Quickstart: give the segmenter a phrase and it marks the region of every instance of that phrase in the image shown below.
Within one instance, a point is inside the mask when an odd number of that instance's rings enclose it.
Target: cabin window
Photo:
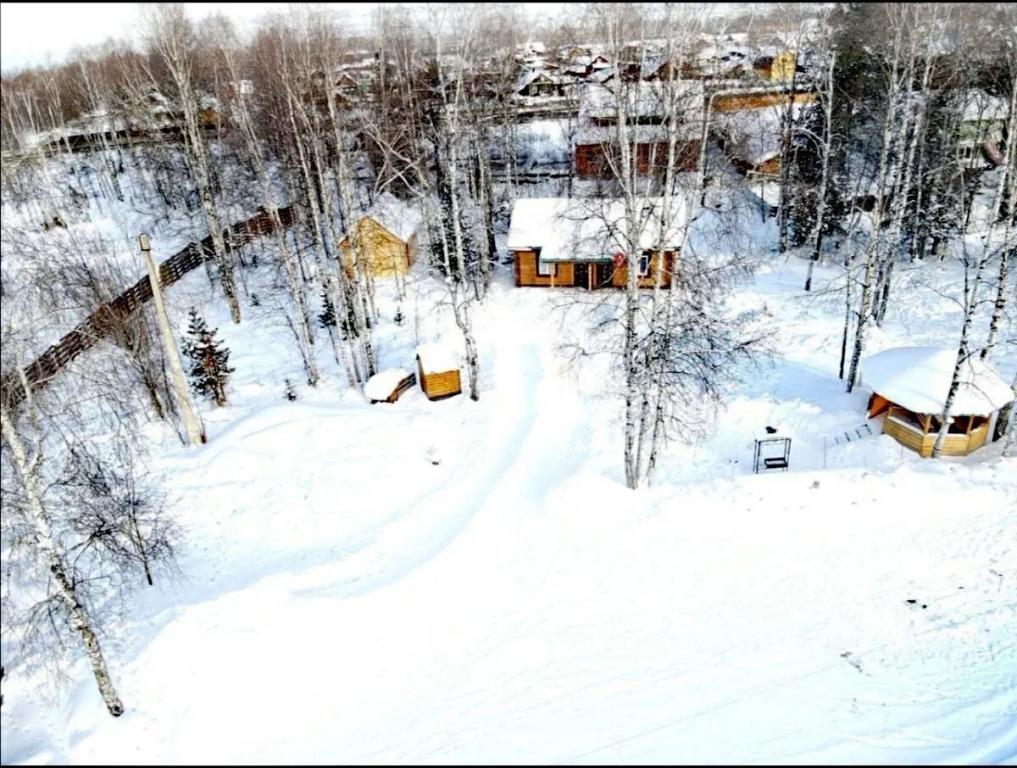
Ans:
[[[541,277],[553,277],[557,275],[557,265],[553,262],[544,261],[541,257],[541,249],[539,248],[534,250],[537,263],[537,275]]]
[[[651,251],[644,251],[639,260],[639,277],[647,277],[649,274],[651,255]]]

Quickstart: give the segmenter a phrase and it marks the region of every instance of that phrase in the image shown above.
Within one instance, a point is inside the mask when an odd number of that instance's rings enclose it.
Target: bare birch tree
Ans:
[[[212,242],[214,259],[219,271],[219,278],[234,324],[242,320],[231,255],[227,250],[223,234],[223,226],[213,189],[209,147],[200,118],[200,97],[196,75],[197,42],[192,22],[188,19],[181,3],[165,4],[154,6],[147,21],[147,42],[153,57],[167,72],[174,89],[174,100],[179,109],[185,138],[185,156],[196,184],[207,229]],[[149,67],[147,75],[154,85],[158,85],[159,79]]]
[[[320,378],[315,353],[314,338],[304,281],[299,274],[299,266],[291,251],[278,211],[279,199],[269,169],[269,164],[262,141],[255,128],[254,119],[249,103],[252,97],[242,85],[245,73],[241,68],[239,45],[231,23],[222,15],[211,20],[211,33],[216,41],[220,61],[233,92],[230,116],[239,129],[247,155],[254,169],[263,206],[269,213],[273,221],[276,240],[289,289],[297,314],[295,335],[309,384],[314,387]]]

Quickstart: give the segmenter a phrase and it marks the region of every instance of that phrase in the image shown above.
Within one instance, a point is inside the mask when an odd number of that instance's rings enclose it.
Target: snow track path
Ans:
[[[611,404],[584,398],[598,383],[560,375],[553,345],[555,323],[538,292],[496,292],[477,323],[483,379],[480,402],[461,397],[431,404],[416,388],[388,407],[322,392],[293,403],[234,407],[202,452],[176,451],[166,462],[190,525],[185,583],[156,587],[118,655],[116,676],[129,711],[115,722],[105,714],[84,667],[65,706],[48,708],[12,690],[4,705],[4,762],[485,764],[494,763],[1011,763],[1017,761],[1017,483],[1013,460],[908,462],[868,445],[877,469],[818,470],[821,430],[856,421],[865,395],[849,399],[806,351],[748,387],[700,454],[673,445],[677,468],[649,491],[633,493],[619,484],[620,438]],[[775,417],[795,438],[799,458],[789,474],[752,477],[726,460],[744,455],[748,430]],[[407,348],[388,347],[391,361],[405,361]]]

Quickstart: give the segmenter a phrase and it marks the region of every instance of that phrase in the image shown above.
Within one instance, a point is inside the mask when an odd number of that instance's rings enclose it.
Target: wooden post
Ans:
[[[162,297],[158,270],[151,256],[148,234],[141,234],[139,240],[151,284],[155,309],[167,357],[173,376],[185,428],[190,445],[201,445],[206,441],[191,404],[177,346],[172,334]]]

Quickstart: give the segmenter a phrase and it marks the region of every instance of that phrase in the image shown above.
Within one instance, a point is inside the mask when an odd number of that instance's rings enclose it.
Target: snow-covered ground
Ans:
[[[767,306],[781,358],[747,374],[706,441],[668,447],[655,488],[637,493],[624,488],[618,402],[603,398],[598,377],[564,368],[557,346],[563,322],[549,291],[513,288],[505,265],[476,319],[482,371],[481,398],[429,402],[416,386],[393,404],[370,405],[345,386],[322,333],[319,357],[328,374],[317,390],[297,385],[300,400],[285,401],[283,379],[302,382],[299,361],[268,306],[247,309],[242,325],[232,326],[222,299],[209,300],[207,279],[198,269],[168,291],[167,302],[180,330],[190,304],[199,305],[232,352],[231,407],[203,412],[210,442],[190,450],[152,428],[174,510],[188,533],[179,579],[150,588],[108,643],[110,665],[127,710],[119,720],[108,717],[85,662],[75,665],[70,688],[44,698],[40,682],[12,673],[3,685],[2,759],[3,763],[568,763],[671,762],[1017,763],[1017,460],[1000,458],[998,443],[964,459],[922,460],[885,436],[841,439],[865,422],[866,389],[847,395],[837,375],[842,305],[822,292],[838,270],[818,267],[814,295],[804,295],[804,263],[774,256],[735,297],[739,308]],[[900,272],[884,329],[872,331],[869,352],[904,344],[950,345],[960,330],[960,310],[938,294],[962,278],[951,266]],[[417,345],[458,339],[429,279],[418,273],[397,327],[392,285],[380,279],[379,367],[412,369]],[[753,440],[768,424],[793,440],[788,473],[752,475]],[[246,276],[252,291],[269,280],[264,262]],[[1009,382],[1017,359],[995,360]]]

